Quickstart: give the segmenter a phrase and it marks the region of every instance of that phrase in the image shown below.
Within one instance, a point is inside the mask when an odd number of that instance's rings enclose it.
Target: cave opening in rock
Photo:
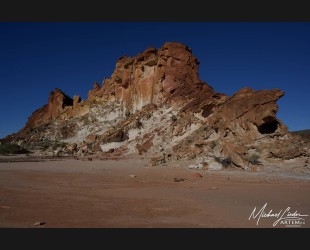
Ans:
[[[257,127],[259,132],[262,134],[271,134],[275,132],[277,130],[279,123],[277,120],[274,120],[266,122],[261,125]]]

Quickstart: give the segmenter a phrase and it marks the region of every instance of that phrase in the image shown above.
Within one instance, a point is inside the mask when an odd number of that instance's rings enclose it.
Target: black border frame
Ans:
[[[1,4],[0,13],[0,22],[113,22],[126,22],[130,21],[141,22],[214,22],[310,22],[310,13],[306,5],[294,2],[280,5],[263,4],[259,2],[248,1],[247,4],[241,4],[234,1],[227,3],[218,2],[218,6],[202,1],[192,1],[182,4],[178,1],[174,2],[151,2],[145,6],[145,1],[128,1],[124,3],[117,1],[102,1],[97,4],[89,2],[80,4],[76,2],[64,4],[55,4],[55,2],[48,2],[32,3],[25,1],[18,3],[8,2]],[[70,247],[90,247],[94,246],[101,247],[141,247],[145,248],[152,247],[192,248],[229,247],[233,245],[246,248],[253,247],[268,248],[272,246],[294,248],[306,245],[306,233],[309,233],[309,229],[246,229],[242,228],[232,229],[129,229],[53,229],[46,228],[32,229],[16,229],[6,228],[0,230],[2,245],[13,247],[46,247],[60,247],[67,243]]]

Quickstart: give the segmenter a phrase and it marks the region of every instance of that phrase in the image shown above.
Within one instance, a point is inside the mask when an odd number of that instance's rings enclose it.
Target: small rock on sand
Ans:
[[[128,175],[133,178],[138,177],[135,175]]]
[[[174,178],[174,182],[180,182],[185,180],[182,178]]]
[[[34,225],[34,227],[36,227],[46,224],[46,222],[35,222]]]
[[[190,169],[202,169],[203,168],[203,164],[192,164],[187,167]]]
[[[203,176],[199,173],[194,173],[193,176],[194,177],[202,178]]]

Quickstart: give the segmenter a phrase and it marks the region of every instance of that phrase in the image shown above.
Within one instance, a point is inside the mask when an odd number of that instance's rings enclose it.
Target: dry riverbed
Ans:
[[[0,161],[0,227],[7,228],[29,228],[33,227],[70,228],[82,227],[87,228],[97,227],[102,228],[199,228],[230,227],[234,228],[247,227],[310,227],[310,204],[310,182],[309,165],[305,164],[304,160],[296,161],[288,161],[280,165],[272,165],[249,171],[232,168],[217,171],[188,169],[189,162],[183,161],[169,163],[156,166],[150,166],[149,159],[130,156],[126,158],[100,160],[95,158],[65,159],[47,159],[20,157],[2,157]]]

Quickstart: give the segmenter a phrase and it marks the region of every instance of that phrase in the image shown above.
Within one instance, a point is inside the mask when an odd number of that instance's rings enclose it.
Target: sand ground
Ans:
[[[43,222],[37,227],[54,228],[227,228],[254,228],[259,227],[272,228],[277,218],[273,217],[261,218],[257,224],[257,218],[249,220],[250,215],[256,206],[256,213],[267,203],[264,212],[278,213],[282,214],[289,207],[289,212],[296,212],[301,215],[310,215],[310,176],[308,172],[288,172],[279,167],[267,168],[263,171],[252,172],[232,168],[218,171],[188,169],[186,161],[150,167],[148,159],[140,157],[129,157],[121,159],[109,160],[94,159],[90,161],[86,159],[55,159],[3,162],[3,156],[0,165],[0,228],[33,228],[35,222]],[[310,227],[310,217],[304,216],[304,223],[299,227]],[[196,177],[194,173],[200,173],[202,177]],[[279,223],[274,227],[286,227]]]

